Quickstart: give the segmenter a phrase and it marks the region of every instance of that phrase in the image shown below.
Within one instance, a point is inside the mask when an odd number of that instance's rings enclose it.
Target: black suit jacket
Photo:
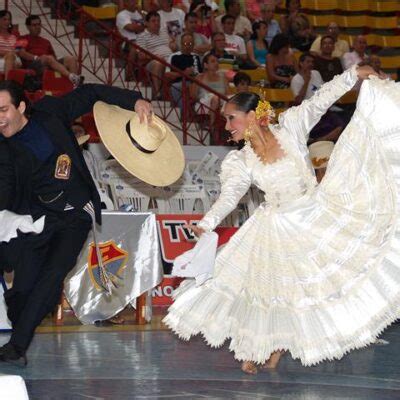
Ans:
[[[30,118],[37,120],[48,132],[56,145],[62,152],[68,154],[84,180],[90,188],[91,197],[95,210],[96,221],[101,224],[101,209],[99,195],[78,144],[71,130],[71,124],[78,117],[91,111],[95,102],[100,100],[132,111],[137,100],[142,98],[139,92],[102,85],[92,84],[87,84],[61,97],[46,96],[34,104]],[[5,139],[0,142],[0,210],[7,209],[18,214],[30,214],[32,194],[32,169],[29,165],[29,159],[26,155],[26,151],[16,142]]]

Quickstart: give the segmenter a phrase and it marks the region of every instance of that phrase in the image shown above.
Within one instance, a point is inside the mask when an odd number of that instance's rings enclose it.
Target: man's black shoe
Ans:
[[[25,353],[26,352],[19,351],[16,349],[14,345],[10,343],[6,343],[4,346],[0,347],[0,362],[6,362],[19,366],[26,366],[27,364],[27,359]]]

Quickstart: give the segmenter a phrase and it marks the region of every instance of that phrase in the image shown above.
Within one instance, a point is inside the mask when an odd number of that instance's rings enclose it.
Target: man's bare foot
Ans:
[[[254,375],[258,373],[256,365],[253,362],[249,361],[245,361],[243,362],[242,363],[241,370],[246,373]]]
[[[262,369],[275,369],[279,363],[281,357],[284,353],[284,351],[275,351],[277,352],[273,352],[270,357],[266,362],[266,363],[261,366]]]

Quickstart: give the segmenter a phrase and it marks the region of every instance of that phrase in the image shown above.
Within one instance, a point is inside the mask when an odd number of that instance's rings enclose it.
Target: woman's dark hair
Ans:
[[[289,7],[291,2],[293,1],[297,1],[299,4],[299,8],[301,8],[301,1],[299,0],[286,0],[285,3],[286,12],[288,13],[289,11]]]
[[[217,58],[218,60],[218,58],[215,54],[208,52],[204,57],[202,62],[203,70],[205,65],[207,63],[208,63],[210,58],[213,57]]]
[[[253,23],[252,28],[252,34],[250,38],[250,39],[255,40],[257,40],[257,31],[260,29],[261,25],[265,25],[268,29],[268,24],[264,21],[257,21]],[[265,38],[263,38],[264,44],[265,42],[266,49],[268,49],[268,43]]]
[[[26,106],[26,109],[25,114],[28,115],[29,113],[30,107],[30,103],[25,94],[23,87],[18,83],[14,81],[9,80],[5,80],[0,82],[0,91],[5,91],[9,93],[11,99],[11,103],[17,108],[18,108],[21,102],[25,102]]]
[[[230,104],[234,104],[240,112],[241,111],[247,113],[252,110],[255,111],[260,100],[260,96],[254,93],[250,92],[242,92],[234,95],[228,102]]]
[[[193,0],[191,4],[189,9],[189,13],[194,12],[195,9],[200,5],[202,5],[207,6],[205,2],[205,0]]]
[[[280,34],[275,35],[272,40],[269,48],[269,52],[274,55],[277,55],[280,50],[285,47],[290,45],[290,41],[288,36],[284,34],[280,33]]]
[[[6,16],[7,14],[10,18],[10,24],[7,30],[8,30],[9,33],[13,32],[12,31],[12,26],[13,28],[12,21],[12,13],[11,15],[10,11],[3,9],[4,10],[0,10],[0,18],[2,18]]]
[[[248,85],[252,84],[251,83],[251,79],[249,75],[243,72],[237,72],[234,77],[233,80],[234,85],[237,86],[242,82],[247,84]]]

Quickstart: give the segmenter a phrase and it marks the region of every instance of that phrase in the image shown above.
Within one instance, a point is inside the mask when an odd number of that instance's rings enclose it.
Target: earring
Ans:
[[[254,131],[254,124],[252,124],[245,130],[244,134],[244,138],[245,142],[250,142],[252,135],[253,137]]]

